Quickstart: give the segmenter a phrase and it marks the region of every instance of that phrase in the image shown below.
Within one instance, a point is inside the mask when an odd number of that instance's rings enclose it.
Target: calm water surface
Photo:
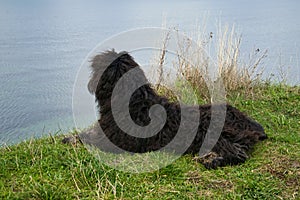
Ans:
[[[140,1],[136,0],[122,1],[111,1],[31,0],[22,1],[12,0],[0,0],[0,123],[0,145],[4,143],[13,143],[36,136],[41,136],[61,130],[66,131],[74,127],[72,116],[72,89],[80,64],[96,44],[113,35],[125,30],[142,27],[160,27],[165,18],[169,27],[176,27],[185,32],[193,31],[197,22],[203,21],[203,16],[208,16],[207,31],[215,31],[217,19],[229,24],[236,24],[243,37],[242,52],[249,53],[255,49],[268,49],[268,58],[263,62],[267,74],[273,73],[277,77],[279,66],[288,72],[288,83],[293,84],[300,84],[299,56],[300,32],[300,1],[292,0],[273,1],[269,0],[263,1],[254,0],[250,1],[220,1],[191,0],[183,1]]]

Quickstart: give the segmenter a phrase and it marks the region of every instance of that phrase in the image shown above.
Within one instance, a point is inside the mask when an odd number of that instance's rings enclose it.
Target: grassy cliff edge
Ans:
[[[232,93],[228,98],[229,102],[254,118],[264,126],[270,139],[257,144],[251,158],[241,165],[224,167],[216,170],[208,170],[188,155],[182,157],[170,165],[152,173],[132,174],[115,170],[102,164],[88,152],[83,145],[79,144],[73,146],[61,144],[62,135],[51,136],[40,139],[26,141],[19,144],[0,148],[0,199],[110,199],[114,198],[121,199],[262,199],[299,199],[300,167],[300,87],[270,84],[264,84],[259,87],[254,88],[252,97],[238,93]]]

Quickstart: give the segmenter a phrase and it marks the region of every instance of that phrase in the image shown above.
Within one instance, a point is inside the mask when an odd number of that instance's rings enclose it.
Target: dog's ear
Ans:
[[[100,80],[100,73],[98,76],[94,74],[93,74],[91,79],[90,80],[88,84],[88,90],[91,94],[95,94],[99,80]]]
[[[117,53],[113,48],[112,50],[106,51],[100,54],[95,56],[91,61],[91,70],[92,68],[91,76],[90,80],[88,84],[88,89],[90,93],[94,94],[96,91],[98,83],[102,75],[107,67],[109,66],[117,59],[121,56],[125,54],[129,54],[127,52],[123,52]]]

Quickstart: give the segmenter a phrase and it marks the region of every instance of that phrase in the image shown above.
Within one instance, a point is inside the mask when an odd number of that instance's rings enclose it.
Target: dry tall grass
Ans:
[[[235,32],[235,27],[223,26],[219,25],[217,33],[207,32],[205,30],[199,31],[200,29],[190,36],[185,38],[179,37],[176,38],[178,50],[176,51],[177,59],[172,61],[172,64],[178,73],[177,79],[183,78],[189,82],[197,93],[200,98],[208,103],[211,103],[209,91],[207,85],[208,81],[215,81],[221,78],[227,93],[238,92],[248,95],[252,94],[254,88],[262,82],[261,75],[262,77],[263,70],[260,66],[262,61],[267,55],[267,51],[261,51],[258,49],[253,53],[249,55],[249,60],[246,62],[241,56],[240,52],[242,37]],[[158,67],[159,83],[163,82],[163,69],[166,57],[166,53],[168,48],[167,44],[170,39],[170,34],[166,34],[162,42],[161,54],[157,56]]]

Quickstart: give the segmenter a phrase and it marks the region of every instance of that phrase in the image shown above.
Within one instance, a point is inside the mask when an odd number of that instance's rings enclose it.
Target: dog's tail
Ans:
[[[103,52],[104,53],[100,54],[95,56],[91,61],[92,62],[91,67],[92,71],[91,74],[91,78],[88,84],[88,89],[90,93],[94,94],[96,91],[98,83],[102,75],[106,68],[110,65],[117,59],[124,55],[129,55],[128,53],[124,51],[119,53],[115,52],[115,50],[114,49]]]

